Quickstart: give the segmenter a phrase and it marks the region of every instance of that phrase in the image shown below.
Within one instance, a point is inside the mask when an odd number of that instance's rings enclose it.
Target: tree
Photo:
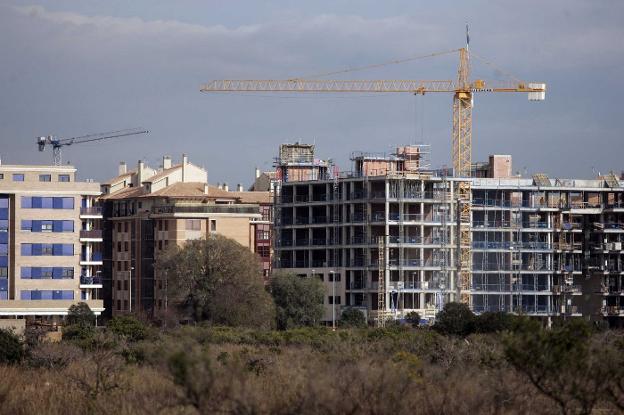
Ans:
[[[569,414],[573,413],[590,414],[597,403],[609,393],[610,380],[623,371],[621,364],[617,365],[618,360],[611,358],[621,353],[608,338],[596,338],[585,321],[576,318],[550,330],[543,329],[539,323],[524,318],[517,321],[513,330],[504,337],[505,357],[517,371],[524,375],[539,392],[554,401],[559,407],[562,414]]]
[[[24,352],[21,341],[17,335],[11,331],[3,329],[0,329],[0,364],[12,364],[19,363],[22,359]]]
[[[265,290],[258,260],[252,252],[237,242],[219,235],[213,235],[204,240],[187,241],[183,247],[174,247],[163,254],[157,261],[156,270],[165,278],[169,305],[173,304],[195,321],[207,321],[219,325],[270,328],[274,320],[274,307],[270,296]]]
[[[132,316],[115,316],[108,322],[107,327],[111,332],[126,339],[131,342],[134,342],[146,339],[149,334],[149,328],[143,323],[134,317]]]
[[[76,325],[91,326],[95,325],[96,319],[95,315],[90,308],[85,302],[80,302],[71,306],[68,311],[67,322],[70,325]]]
[[[283,274],[277,273],[272,277],[270,287],[277,311],[277,327],[283,330],[295,327],[316,325],[323,316],[324,307],[323,309],[324,287],[320,280],[316,278],[306,278],[299,277],[293,274]]]
[[[408,313],[405,315],[405,320],[414,327],[418,327],[420,323],[420,315],[417,311],[413,311]]]
[[[359,310],[355,308],[347,308],[342,312],[340,321],[340,325],[346,327],[351,327],[362,328],[367,326],[366,316]]]
[[[437,331],[443,334],[461,336],[466,336],[474,332],[475,316],[466,304],[453,302],[446,303],[442,311],[437,314],[433,328]]]

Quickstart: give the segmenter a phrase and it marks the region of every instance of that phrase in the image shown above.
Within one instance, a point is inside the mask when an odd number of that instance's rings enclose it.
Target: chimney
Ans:
[[[204,194],[207,195],[208,195],[209,191],[209,186],[206,182],[204,185]]]
[[[119,163],[118,170],[118,175],[122,175],[127,173],[127,166],[125,162],[123,161]]]
[[[186,154],[183,154],[182,157],[182,182],[185,182],[187,178],[187,170],[188,158]]]
[[[243,192],[243,185],[239,183],[237,186],[237,191],[239,192]]]
[[[170,156],[163,156],[163,160],[162,163],[164,171],[166,169],[172,168],[171,167],[172,165],[172,161]]]
[[[223,190],[227,192],[228,190],[229,192],[229,188],[227,183],[223,183]]]
[[[259,178],[261,173],[260,174],[260,169],[256,168],[255,169],[255,177],[256,179]]]
[[[141,160],[138,161],[137,172],[137,186],[141,186],[142,183],[145,178],[144,175],[144,162]]]

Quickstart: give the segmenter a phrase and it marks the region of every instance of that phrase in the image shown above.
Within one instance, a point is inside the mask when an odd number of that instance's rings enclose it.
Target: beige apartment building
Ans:
[[[101,211],[93,204],[100,194],[99,183],[76,181],[76,168],[69,166],[0,165],[0,318],[6,319],[23,318],[59,320],[61,316],[67,315],[70,306],[82,301],[86,302],[97,316],[104,311],[103,302],[99,297],[99,292],[102,287],[100,268],[102,264],[101,252],[102,233],[99,227],[102,216]]]
[[[271,223],[270,211],[271,199],[269,192],[243,191],[240,185],[236,191],[229,191],[226,186],[212,186],[208,184],[207,171],[189,162],[187,157],[183,156],[179,164],[173,165],[170,157],[165,156],[160,169],[152,169],[140,160],[135,170],[129,171],[124,163],[120,164],[118,176],[103,184],[101,201],[104,211],[104,237],[106,241],[104,253],[105,274],[112,277],[105,285],[104,298],[113,315],[132,312],[154,317],[167,309],[166,285],[154,267],[155,262],[160,254],[170,246],[183,244],[187,240],[203,238],[211,234],[219,234],[232,239],[258,253],[260,259],[270,264],[270,250],[260,252],[256,249],[263,242],[269,243],[270,234],[265,234],[262,227]]]

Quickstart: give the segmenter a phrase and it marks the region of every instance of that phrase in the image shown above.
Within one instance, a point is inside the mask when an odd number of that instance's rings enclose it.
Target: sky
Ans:
[[[72,137],[139,126],[151,130],[149,134],[63,148],[63,162],[77,166],[80,177],[103,181],[116,175],[120,160],[134,166],[140,158],[157,168],[166,154],[178,162],[184,152],[194,164],[207,168],[210,183],[251,184],[255,167],[270,171],[280,143],[297,141],[316,144],[318,158],[332,158],[342,171],[351,169],[349,158],[353,151],[389,152],[399,144],[430,143],[432,167],[450,166],[452,94],[313,94],[309,95],[200,93],[200,86],[214,79],[290,79],[460,48],[465,45],[465,23],[469,23],[473,79],[498,80],[515,79],[547,83],[546,101],[529,103],[525,93],[478,93],[473,112],[473,161],[485,160],[489,154],[512,154],[514,169],[526,176],[540,171],[559,178],[590,178],[599,173],[623,170],[624,140],[622,133],[624,78],[621,74],[624,63],[624,2],[615,0],[492,1],[354,1],[332,0],[300,1],[120,0],[79,0],[24,1],[0,0],[0,156],[4,164],[50,164],[52,151],[37,152],[36,136]],[[458,55],[447,55],[337,75],[338,79],[455,79]]]

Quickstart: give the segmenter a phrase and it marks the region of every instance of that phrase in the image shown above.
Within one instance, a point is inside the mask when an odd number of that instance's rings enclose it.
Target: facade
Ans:
[[[0,318],[29,318],[58,320],[67,313],[70,306],[82,301],[86,302],[97,316],[105,310],[98,293],[102,287],[101,270],[102,260],[101,256],[102,236],[100,225],[102,214],[95,202],[100,193],[99,184],[91,182],[76,182],[76,168],[67,166],[0,165]]]
[[[129,172],[122,167],[117,177],[103,184],[103,195],[101,199],[106,219],[104,229],[106,242],[105,259],[105,270],[111,274],[110,289],[104,297],[113,315],[132,312],[141,313],[149,317],[156,317],[167,310],[166,284],[154,268],[154,264],[160,254],[170,246],[183,244],[187,240],[203,238],[211,234],[219,234],[235,240],[261,256],[262,261],[270,263],[270,249],[266,251],[267,258],[262,258],[265,252],[260,249],[263,243],[269,243],[270,234],[265,236],[263,226],[270,223],[271,200],[268,192],[227,191],[208,184],[206,170],[192,164],[185,155],[179,164],[171,166],[171,159],[165,156],[162,169],[152,169],[139,162],[136,169]],[[268,214],[264,209],[268,205]]]
[[[413,160],[416,150],[406,151],[405,147],[388,156],[357,155],[354,159],[354,171],[346,173],[328,172],[317,179],[282,181],[277,186],[275,202],[275,266],[298,274],[322,278],[326,283],[326,320],[330,320],[334,307],[358,307],[374,320],[381,308],[387,317],[401,318],[407,312],[414,311],[431,318],[448,301],[466,301],[475,312],[494,311],[516,312],[539,317],[582,316],[595,320],[607,319],[612,325],[621,325],[624,314],[624,187],[614,175],[593,180],[552,180],[540,174],[529,180],[511,176],[511,156],[495,156],[479,169],[491,177],[455,178],[442,171],[425,171]],[[278,171],[289,167],[278,165]]]

